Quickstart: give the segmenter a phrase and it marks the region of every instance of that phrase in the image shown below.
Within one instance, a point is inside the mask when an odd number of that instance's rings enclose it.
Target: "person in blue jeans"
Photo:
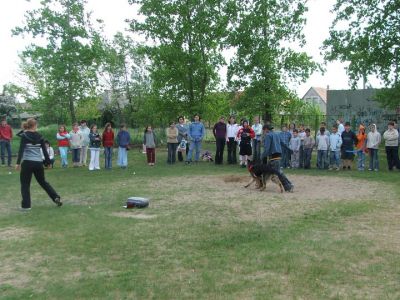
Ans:
[[[204,126],[200,121],[200,117],[198,114],[194,115],[194,122],[191,123],[189,127],[188,133],[188,137],[190,141],[190,145],[189,150],[187,157],[186,164],[190,164],[192,162],[192,158],[193,150],[195,150],[195,159],[196,163],[199,160],[200,156],[201,148],[203,139],[205,134],[205,130]]]
[[[282,168],[290,168],[290,154],[289,143],[291,138],[291,134],[288,130],[287,126],[285,124],[283,127],[282,125],[282,130],[279,134],[281,147],[282,150],[281,165]]]

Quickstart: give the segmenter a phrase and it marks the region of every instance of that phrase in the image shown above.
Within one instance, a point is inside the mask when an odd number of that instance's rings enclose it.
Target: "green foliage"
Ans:
[[[140,4],[140,14],[146,17],[142,23],[136,20],[131,21],[131,27],[133,31],[144,35],[153,41],[153,45],[143,48],[152,63],[150,69],[153,89],[157,94],[161,101],[166,101],[168,106],[173,109],[175,115],[184,112],[191,114],[198,112],[202,113],[207,95],[216,88],[219,81],[217,70],[224,62],[221,52],[231,19],[235,12],[233,0],[180,0],[176,1],[162,0],[129,0],[130,4]]]
[[[386,91],[378,98],[383,105],[387,107],[397,107],[400,103],[400,99],[396,90],[398,90],[398,78],[400,70],[400,24],[399,12],[400,8],[400,2],[389,0],[372,0],[370,1],[358,0],[349,1],[345,0],[338,0],[333,10],[337,15],[331,27],[329,38],[324,41],[325,58],[329,61],[338,60],[342,62],[349,62],[347,70],[351,84],[355,86],[360,79],[367,80],[368,75],[374,75],[380,78],[385,83],[387,87],[393,87],[395,91],[391,92]]]
[[[89,15],[85,13],[85,0],[47,0],[41,2],[41,8],[26,12],[26,18],[24,26],[13,29],[13,35],[30,34],[34,39],[39,39],[37,43],[29,46],[22,52],[22,70],[29,79],[33,91],[31,101],[33,106],[39,108],[50,121],[62,122],[69,119],[75,122],[76,118],[75,108],[78,102],[93,95],[97,80],[96,73],[96,53],[93,47],[93,38],[95,34],[92,30]]]
[[[286,84],[292,80],[300,82],[305,81],[318,66],[303,52],[296,52],[290,45],[297,44],[302,46],[305,42],[302,30],[305,20],[304,15],[306,8],[304,0],[291,1],[287,0],[271,1],[253,0],[251,1],[236,1],[239,9],[238,17],[234,24],[234,30],[230,33],[229,43],[237,49],[236,56],[232,59],[228,72],[228,82],[231,89],[237,91],[245,91],[237,105],[238,110],[244,109],[252,113],[263,114],[265,121],[271,121],[272,114],[276,113],[280,102],[289,99],[291,94]]]
[[[17,109],[15,95],[12,90],[9,89],[10,85],[7,85],[3,86],[3,91],[1,95],[0,93],[0,116],[8,116]]]

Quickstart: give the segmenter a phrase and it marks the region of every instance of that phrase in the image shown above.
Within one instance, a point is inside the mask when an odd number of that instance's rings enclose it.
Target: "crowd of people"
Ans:
[[[247,119],[241,119],[238,125],[234,116],[230,116],[227,123],[222,116],[212,129],[216,144],[215,160],[209,153],[202,156],[214,161],[216,165],[223,165],[225,148],[227,145],[227,164],[238,165],[237,149],[239,149],[239,165],[244,169],[250,161],[266,164],[280,173],[286,182],[285,190],[292,191],[294,187],[283,174],[282,169],[289,168],[297,169],[299,168],[310,169],[313,150],[317,151],[316,168],[334,170],[350,170],[356,157],[356,168],[360,171],[366,170],[366,155],[370,156],[368,171],[379,171],[379,146],[384,140],[388,169],[391,171],[395,169],[400,170],[400,162],[398,153],[399,143],[399,132],[395,121],[389,122],[382,138],[375,124],[371,124],[367,129],[363,124],[359,125],[358,132],[353,132],[349,122],[338,121],[329,128],[323,121],[314,138],[310,129],[302,125],[298,128],[293,124],[282,126],[281,131],[276,132],[271,124],[262,125],[258,117],[254,118],[252,126]],[[128,165],[127,152],[130,148],[130,134],[125,125],[121,125],[116,135],[110,122],[106,124],[101,135],[95,123],[88,127],[86,121],[82,120],[80,124],[74,123],[71,131],[67,130],[65,125],[60,125],[56,136],[61,166],[65,169],[68,165],[68,154],[72,152],[72,162],[74,167],[87,167],[91,171],[100,170],[100,152],[102,145],[104,150],[104,168],[108,170],[112,169],[114,148],[118,148],[117,165],[124,170]],[[30,196],[29,191],[32,174],[55,203],[61,207],[60,197],[44,179],[44,167],[53,167],[55,160],[53,146],[38,133],[36,120],[31,119],[23,123],[23,130],[17,134],[21,139],[16,168],[21,170],[22,209],[30,209]],[[177,123],[171,122],[166,130],[167,148],[167,164],[185,161],[188,165],[201,160],[202,142],[207,131],[200,120],[200,116],[196,114],[190,124],[186,124],[184,116],[180,116]],[[143,135],[143,147],[149,166],[154,166],[156,161],[157,137],[151,126],[146,126]],[[13,133],[11,128],[3,118],[0,125],[1,162],[5,167],[5,151],[8,155],[7,165],[11,168],[11,141]],[[90,153],[90,159],[87,165],[88,150]]]

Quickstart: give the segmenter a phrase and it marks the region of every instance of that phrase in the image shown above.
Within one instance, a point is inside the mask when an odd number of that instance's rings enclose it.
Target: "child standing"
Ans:
[[[52,169],[54,166],[54,161],[55,163],[54,156],[54,150],[51,146],[48,140],[45,140],[44,143],[46,147],[49,158],[49,161]],[[42,149],[40,149],[42,157],[43,163],[43,165],[47,165],[47,163],[45,159],[45,156]]]
[[[89,170],[91,171],[96,170],[100,170],[99,161],[99,157],[101,142],[101,137],[99,133],[97,131],[97,126],[94,124],[92,124],[90,129],[89,140],[90,140],[89,147],[91,155],[90,159]]]
[[[365,157],[366,145],[367,135],[365,131],[365,126],[361,124],[359,127],[359,131],[356,137],[357,137],[356,149],[357,151],[358,162],[357,166],[359,171],[364,171],[365,167]]]
[[[345,131],[342,132],[342,139],[341,156],[343,163],[343,170],[347,169],[350,170],[351,168],[351,163],[354,157],[353,147],[357,142],[357,138],[353,131],[351,130],[350,126],[350,122],[346,122],[345,125]]]
[[[314,139],[311,135],[310,130],[308,127],[306,130],[305,128],[305,134],[306,134],[303,141],[304,159],[304,168],[306,169],[310,169],[311,167],[311,162],[312,152],[315,145],[315,141]]]
[[[338,132],[338,127],[339,126],[335,125],[332,128],[332,132],[329,137],[329,141],[330,159],[330,165],[329,170],[333,170],[334,166],[335,166],[336,171],[339,171],[340,167],[340,151],[342,143],[342,139],[340,134]]]
[[[300,146],[300,142],[301,144],[300,138],[298,135],[298,130],[296,129],[294,129],[292,134],[292,138],[290,140],[289,144],[289,148],[292,152],[291,157],[291,164],[292,168],[297,169],[299,166],[299,160]]]
[[[300,139],[300,144],[299,161],[299,168],[304,168],[304,162],[305,158],[304,151],[304,139],[306,136],[306,134],[305,129],[303,124],[300,125],[300,126],[298,135]]]
[[[143,143],[144,144],[146,148],[147,162],[149,166],[154,166],[155,164],[155,154],[156,142],[156,138],[151,126],[147,126],[144,132]]]
[[[371,124],[370,129],[371,127],[371,131],[368,133],[367,138],[367,147],[369,154],[369,171],[373,170],[378,171],[379,167],[378,151],[380,143],[381,143],[381,134],[377,131],[376,126],[376,124]]]
[[[130,136],[129,132],[128,132],[125,124],[121,124],[120,129],[117,136],[117,142],[119,147],[118,152],[118,165],[123,169],[127,168],[128,163],[127,156],[127,150],[129,150]]]
[[[167,161],[168,164],[174,164],[176,161],[176,155],[178,143],[178,136],[179,132],[177,128],[176,127],[175,122],[171,122],[169,127],[166,129],[167,145],[168,152]]]
[[[318,134],[316,139],[317,149],[318,156],[317,154],[317,167],[320,169],[327,169],[328,167],[327,155],[329,147],[329,136],[325,134],[325,127],[321,127],[320,130],[320,134]]]
[[[73,167],[79,167],[80,165],[80,155],[83,139],[83,137],[79,129],[78,124],[79,123],[75,123],[74,122],[72,131],[70,133],[70,144],[72,152]]]
[[[389,171],[392,171],[395,166],[397,168],[395,169],[400,169],[400,163],[398,154],[399,134],[396,128],[395,129],[395,124],[392,120],[388,124],[388,129],[384,132],[383,137],[385,141],[385,147],[387,158],[388,167]]]
[[[102,140],[104,149],[105,159],[105,169],[109,171],[112,167],[112,158],[114,142],[114,131],[113,131],[111,123],[106,123],[103,134],[102,135]]]
[[[251,143],[253,138],[254,139],[255,138],[255,134],[253,130],[249,125],[248,121],[247,120],[243,120],[243,127],[239,129],[238,133],[237,134],[237,138],[240,139],[239,148],[239,153],[241,161],[240,163],[241,167],[245,168],[247,164],[247,159],[253,160],[252,159],[252,148]]]
[[[282,149],[281,168],[290,168],[290,154],[289,143],[291,138],[291,134],[288,130],[286,125],[284,125],[283,127],[282,125],[282,130],[279,134],[281,147]]]
[[[56,136],[58,143],[59,153],[60,151],[61,162],[62,168],[66,168],[68,165],[68,161],[67,156],[68,152],[70,135],[67,131],[65,125],[59,125],[59,130]]]

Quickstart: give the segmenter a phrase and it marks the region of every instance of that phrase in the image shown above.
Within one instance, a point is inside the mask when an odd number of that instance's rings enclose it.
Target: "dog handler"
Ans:
[[[31,210],[30,186],[32,175],[33,173],[40,186],[42,187],[57,206],[61,206],[62,204],[60,197],[48,182],[45,181],[44,170],[42,156],[40,149],[42,149],[45,159],[46,165],[50,164],[50,159],[42,136],[37,131],[37,124],[36,120],[31,118],[27,120],[26,124],[24,124],[25,131],[20,135],[21,139],[16,166],[16,170],[21,170],[20,176],[22,200],[21,209],[24,210]],[[21,160],[22,160],[22,164],[20,165]]]
[[[280,168],[280,162],[282,155],[282,151],[280,143],[280,138],[278,134],[273,131],[273,126],[267,124],[263,126],[263,130],[265,134],[264,141],[264,152],[262,156],[262,161],[264,161],[268,158],[268,164],[272,169],[276,171],[281,182],[286,192],[293,192],[294,186],[283,173]]]

